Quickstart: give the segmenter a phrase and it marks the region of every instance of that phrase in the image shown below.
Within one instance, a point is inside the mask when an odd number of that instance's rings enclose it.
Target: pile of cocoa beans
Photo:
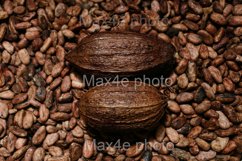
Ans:
[[[242,152],[242,42],[242,9],[241,0],[201,0],[197,1],[192,0],[91,0],[5,0],[0,2],[0,161],[31,161],[84,161],[88,160],[103,161],[130,161],[134,160],[151,161],[174,161],[178,160],[199,161],[207,160],[240,161]],[[80,43],[83,38],[94,33],[104,31],[114,31],[119,32],[128,31],[137,32],[156,37],[174,45],[176,49],[175,60],[177,65],[169,77],[171,81],[167,110],[163,120],[154,134],[143,143],[125,148],[118,148],[114,146],[108,146],[102,150],[98,150],[94,138],[88,135],[85,123],[80,115],[78,100],[86,91],[86,86],[81,77],[64,58],[71,51]]]

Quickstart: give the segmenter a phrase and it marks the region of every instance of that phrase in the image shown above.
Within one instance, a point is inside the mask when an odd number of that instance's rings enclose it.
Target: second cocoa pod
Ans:
[[[173,56],[175,49],[172,45],[165,42],[160,39],[142,34],[138,33],[128,32],[100,32],[84,38],[78,46],[78,47],[66,55],[66,60],[73,64],[84,73],[94,74],[100,76],[134,76],[140,74],[152,72],[157,69],[163,74],[165,69],[167,70],[174,61]]]
[[[90,132],[95,134],[104,138],[113,139],[129,140],[146,137],[150,131],[158,125],[160,120],[164,113],[167,102],[166,98],[154,87],[150,85],[140,82],[131,81],[129,82],[115,82],[103,84],[92,88],[87,92],[83,96],[80,100],[80,110],[82,116],[86,122],[87,128]]]

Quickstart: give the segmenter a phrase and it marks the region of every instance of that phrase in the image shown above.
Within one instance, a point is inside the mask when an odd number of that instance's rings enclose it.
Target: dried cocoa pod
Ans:
[[[100,136],[106,139],[105,137],[108,137],[112,139],[131,140],[146,137],[148,133],[158,125],[160,120],[164,113],[164,109],[167,104],[167,102],[164,96],[160,94],[158,90],[154,87],[140,82],[135,82],[132,81],[128,82],[115,82],[103,84],[99,86],[94,87],[84,94],[80,100],[80,110],[81,114],[86,122],[87,128],[91,134],[97,135],[96,137]]]
[[[84,38],[78,46],[65,57],[70,63],[74,64],[77,68],[86,73],[99,75],[103,76],[110,75],[131,76],[143,73],[148,71],[157,68],[163,67],[173,63],[173,56],[175,49],[172,45],[165,42],[157,38],[152,37],[137,33],[127,32],[101,32]]]

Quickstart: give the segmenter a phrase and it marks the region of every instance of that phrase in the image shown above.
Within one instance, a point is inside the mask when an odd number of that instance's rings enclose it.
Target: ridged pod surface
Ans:
[[[119,139],[125,140],[126,135],[130,139],[134,137],[135,138],[140,136],[145,137],[147,132],[149,132],[157,126],[163,115],[165,110],[164,109],[167,104],[165,97],[154,87],[144,83],[130,81],[132,82],[115,82],[109,83],[94,87],[84,94],[80,100],[80,110],[83,117],[86,123],[88,128],[95,132],[99,136],[113,137]]]
[[[138,33],[128,32],[101,32],[85,37],[78,46],[65,57],[68,61],[82,71],[86,73],[98,75],[102,76],[113,75],[128,76],[132,76],[149,71],[158,67],[167,67],[166,65],[172,64],[174,60],[173,56],[175,52],[175,48],[171,45],[157,38]]]

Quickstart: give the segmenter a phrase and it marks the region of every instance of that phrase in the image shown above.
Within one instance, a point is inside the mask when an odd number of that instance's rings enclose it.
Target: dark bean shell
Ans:
[[[164,113],[164,108],[167,104],[166,100],[155,87],[148,85],[144,83],[134,84],[138,82],[125,82],[123,85],[122,82],[117,82],[109,83],[94,87],[84,94],[80,101],[80,108],[81,114],[86,122],[87,125],[90,129],[95,130],[98,135],[107,136],[115,136],[115,138],[120,139],[126,136],[130,138],[135,137],[138,135],[145,136],[145,132],[149,133],[148,132],[158,126],[160,120]],[[123,136],[118,136],[121,134]]]
[[[142,34],[138,33],[126,32],[100,32],[84,38],[78,46],[74,50],[67,54],[65,58],[83,72],[103,76],[109,75],[132,76],[143,73],[149,71],[153,69],[161,68],[169,64],[173,64],[174,60],[172,55],[175,53],[175,49],[172,45],[167,43],[162,40]]]

